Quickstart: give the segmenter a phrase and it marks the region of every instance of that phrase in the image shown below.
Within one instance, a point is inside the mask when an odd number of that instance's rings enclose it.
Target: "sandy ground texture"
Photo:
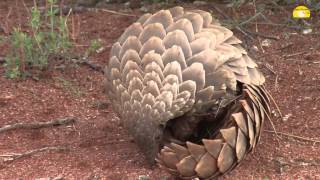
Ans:
[[[64,70],[49,72],[38,81],[32,79],[20,80],[10,80],[4,77],[4,68],[0,66],[0,126],[21,122],[47,121],[67,117],[76,117],[76,121],[72,124],[32,130],[21,129],[0,133],[0,155],[14,153],[21,153],[36,149],[47,147],[66,147],[62,150],[50,150],[37,153],[11,161],[2,156],[0,156],[0,179],[29,179],[53,177],[62,177],[66,179],[135,179],[147,176],[151,179],[174,179],[170,175],[156,167],[150,167],[145,158],[126,131],[120,125],[119,119],[114,114],[102,89],[103,74],[81,65],[75,68],[71,67]],[[245,43],[252,57],[256,59],[267,78],[267,87],[278,104],[284,118],[279,117],[276,108],[271,118],[280,137],[276,137],[270,122],[266,121],[260,142],[256,150],[247,157],[238,168],[220,179],[320,179],[320,141],[320,48],[319,27],[314,29],[312,34],[302,34],[291,28],[265,24],[257,24],[260,34],[278,36],[280,40],[272,40],[259,36],[253,36],[253,40],[239,32],[234,31]],[[102,52],[93,54],[90,58],[92,62],[102,66],[107,64],[109,51],[112,44],[128,25],[135,21],[138,17],[122,15],[102,11],[98,12],[83,12],[72,15],[79,22],[76,26],[79,32],[75,39],[81,53],[90,40],[100,38],[104,48]],[[20,22],[25,22],[29,16],[24,6],[20,3],[16,6],[15,1],[7,0],[0,0],[0,13],[1,25],[7,24],[10,30]],[[269,20],[275,23],[284,23],[286,16],[285,12],[267,10],[264,14]],[[247,17],[254,15],[254,10],[251,4],[236,10],[238,17]],[[8,45],[0,45],[0,57],[4,57],[8,49]],[[197,7],[206,10],[211,10],[219,17],[224,18],[209,5]],[[256,31],[255,20],[245,26],[252,31]],[[138,15],[142,14],[138,9],[128,13],[132,15]],[[108,6],[104,8],[119,10],[122,6]],[[26,6],[31,7],[32,1],[26,1]],[[190,8],[196,6],[188,4],[181,4]],[[5,31],[0,31],[0,35],[6,36]],[[231,16],[233,12],[229,10],[225,12]],[[313,19],[314,23],[319,23],[319,19]],[[21,14],[20,20],[18,14],[18,10]],[[299,137],[290,137],[294,135]]]

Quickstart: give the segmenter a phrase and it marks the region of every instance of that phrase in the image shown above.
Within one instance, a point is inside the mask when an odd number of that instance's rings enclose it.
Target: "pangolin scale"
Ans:
[[[255,147],[259,140],[262,126],[270,111],[270,102],[268,94],[264,87],[265,78],[258,69],[257,65],[248,55],[245,49],[241,45],[241,40],[234,36],[232,32],[218,23],[208,12],[200,10],[185,10],[181,7],[176,7],[166,10],[161,10],[153,14],[146,14],[126,29],[119,39],[112,46],[109,62],[105,69],[105,88],[114,110],[146,156],[150,163],[157,163],[161,167],[178,177],[185,179],[199,178],[204,179],[215,178],[228,172],[238,165],[249,152]]]

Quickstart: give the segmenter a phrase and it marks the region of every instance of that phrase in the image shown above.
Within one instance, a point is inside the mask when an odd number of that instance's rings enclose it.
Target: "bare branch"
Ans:
[[[281,38],[277,36],[267,35],[262,33],[249,31],[249,30],[242,28],[246,33],[251,34],[257,36],[258,36],[269,39],[278,40]]]
[[[68,118],[58,119],[54,120],[45,122],[41,122],[23,123],[18,123],[10,125],[6,125],[0,128],[0,133],[1,133],[12,130],[19,129],[35,129],[44,128],[48,127],[55,126],[72,123],[76,121],[76,118],[74,117],[66,117]]]
[[[11,162],[18,159],[25,157],[34,155],[34,154],[46,151],[62,151],[69,150],[69,148],[61,146],[58,146],[54,147],[46,147],[38,149],[31,150],[23,153],[15,153],[0,155],[4,162]]]
[[[316,143],[320,143],[320,140],[316,140],[306,137],[299,136],[283,132],[277,132],[269,130],[263,130],[266,132],[271,133],[275,133],[289,137],[294,138],[300,140],[302,140],[311,142]]]
[[[291,54],[286,54],[282,56],[285,58],[289,58],[300,55],[306,54],[308,51],[301,51],[303,52],[299,52]]]
[[[260,15],[261,15],[261,12],[256,14],[252,17],[245,21],[239,24],[236,24],[232,18],[227,15],[221,10],[216,6],[213,6],[213,8],[225,18],[233,22],[234,25],[235,23],[235,27],[234,28],[242,33],[246,36],[250,38],[251,40],[255,40],[254,39],[251,35],[258,36],[269,39],[277,40],[281,39],[277,36],[265,35],[265,34],[257,32],[253,32],[246,29],[241,25],[248,23],[253,20]]]
[[[136,15],[124,13],[119,12],[107,9],[97,9],[103,12],[106,12],[110,13],[124,16],[137,17]]]
[[[72,59],[73,63],[79,64],[87,66],[92,69],[101,73],[104,73],[103,67],[99,65],[95,64],[91,62],[86,58],[84,57],[85,58],[78,57],[76,57]]]
[[[89,12],[105,12],[118,15],[125,16],[133,17],[137,17],[137,15],[124,13],[116,11],[103,8],[91,8],[80,6],[73,7],[69,6],[60,6],[59,8],[59,12],[56,12],[65,15],[67,15],[72,8],[72,10],[74,13]],[[40,10],[43,14],[45,11],[46,7],[39,7]]]

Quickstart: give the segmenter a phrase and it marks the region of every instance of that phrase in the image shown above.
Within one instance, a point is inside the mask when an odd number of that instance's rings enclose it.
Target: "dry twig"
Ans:
[[[289,58],[295,56],[302,55],[310,51],[301,51],[303,52],[299,52],[291,54],[286,54],[282,56],[285,58]]]
[[[265,51],[262,45],[261,40],[258,36],[258,39],[259,45],[262,51],[262,53],[265,53]],[[257,14],[257,12],[256,1],[254,0],[253,3],[254,9],[254,13]],[[255,19],[255,31],[258,32],[259,31],[257,21],[257,19]],[[263,16],[261,16],[265,18],[267,17]],[[259,14],[262,15],[262,13]]]
[[[12,7],[9,7],[9,10],[7,15],[6,18],[5,22],[2,28],[3,28],[4,32],[7,34],[9,34],[9,30],[10,32],[9,28],[9,24],[10,20],[9,19],[12,12]]]
[[[275,51],[269,52],[268,53],[258,56],[257,59],[258,59],[268,56],[281,53],[283,52],[281,51],[292,46],[293,44],[294,43],[289,43],[279,48],[274,50]]]
[[[103,68],[99,65],[92,63],[89,61],[82,61],[81,64],[85,65],[96,71],[103,73],[104,73]]]
[[[136,15],[124,13],[119,12],[107,9],[97,9],[103,12],[106,12],[110,13],[124,16],[137,17]]]
[[[247,20],[235,26],[234,28],[244,34],[244,35],[248,37],[252,40],[254,40],[254,39],[251,35],[259,36],[264,38],[276,40],[277,40],[281,39],[277,36],[266,35],[258,32],[253,32],[248,30],[241,26],[243,25],[250,22],[251,21],[260,15],[261,15],[261,12],[255,15]],[[216,6],[213,6],[213,8],[225,18],[232,21],[234,25],[235,24],[236,24],[232,18],[227,15],[221,10]]]
[[[62,151],[69,150],[69,148],[61,146],[57,146],[53,147],[46,147],[38,149],[31,150],[23,153],[15,153],[0,155],[4,162],[11,162],[18,159],[25,157],[34,155],[34,154],[46,151]]]
[[[279,76],[277,75],[276,74],[274,87],[276,91],[279,91],[279,85],[278,80]]]
[[[292,46],[293,46],[294,43],[293,42],[289,42],[289,43],[285,45],[280,47],[281,48],[279,48],[275,50],[281,51]]]
[[[245,25],[246,24],[254,20],[259,16],[263,13],[262,12],[258,12],[258,14],[255,10],[255,15],[254,15],[248,19],[240,23],[239,22],[239,26]]]
[[[22,0],[22,3],[29,16],[31,16],[31,13],[24,0]]]
[[[277,74],[273,69],[273,67],[268,63],[264,63],[266,64],[263,64],[267,69],[275,75],[277,75]]]
[[[311,142],[316,143],[320,143],[320,140],[316,140],[309,138],[295,135],[283,132],[277,132],[269,130],[263,130],[266,132],[271,133],[275,133],[285,136],[293,138],[300,140],[302,140]]]
[[[75,41],[80,34],[81,24],[80,16],[76,14],[76,15],[71,16],[71,24],[72,30],[71,35],[71,39]],[[75,22],[76,20],[77,21],[77,29],[75,23]],[[75,21],[75,17],[76,17],[76,19]]]
[[[265,109],[263,109],[272,127],[273,131],[275,134],[277,138],[278,143],[280,144],[279,138],[280,139],[282,138],[279,136],[274,124],[271,119],[271,118]]]
[[[59,11],[60,12],[56,12],[62,14],[67,15],[71,9],[75,13],[88,12],[86,11],[93,12],[105,12],[118,15],[125,16],[133,17],[137,17],[136,15],[124,13],[116,11],[103,8],[91,8],[80,6],[73,7],[69,6],[61,6],[60,4]],[[41,13],[44,13],[46,8],[47,7],[39,7]]]
[[[227,15],[221,10],[216,6],[213,6],[213,8],[225,18],[231,20],[233,22],[235,21],[230,17]],[[252,40],[253,40],[255,39],[243,30],[242,29],[241,27],[237,26],[235,26],[235,30],[236,29],[242,33],[246,36],[250,38]]]
[[[246,29],[243,29],[245,32],[253,35],[262,37],[268,39],[276,40],[280,40],[280,37],[276,36],[268,35],[262,33],[250,31]]]
[[[68,117],[66,118],[61,119],[57,119],[50,121],[45,122],[41,122],[23,123],[18,123],[10,125],[6,125],[0,128],[0,133],[1,133],[12,130],[19,129],[35,129],[44,128],[48,127],[55,126],[72,123],[76,121],[76,118],[74,117]]]
[[[307,166],[320,166],[319,159],[313,159],[309,160],[301,158],[291,159],[287,160],[283,157],[277,157],[271,160],[275,162],[279,165],[280,170],[280,172],[284,165],[285,166],[296,166],[294,167],[302,166],[306,167]]]
[[[84,65],[85,65],[92,69],[101,73],[104,73],[103,67],[99,65],[95,64],[91,62],[86,58],[77,57],[72,59],[73,63]]]
[[[283,117],[282,113],[278,105],[271,94],[267,91],[266,91],[269,96],[276,107],[277,111],[278,111],[281,118]]]

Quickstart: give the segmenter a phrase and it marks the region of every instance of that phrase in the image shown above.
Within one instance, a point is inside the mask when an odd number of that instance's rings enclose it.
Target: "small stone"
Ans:
[[[138,180],[150,180],[150,177],[147,175],[139,175],[138,178]]]
[[[124,4],[125,9],[131,8],[130,7],[130,1],[128,1],[125,3]]]
[[[302,76],[303,75],[303,71],[299,69],[299,75]]]
[[[308,34],[312,33],[313,30],[310,28],[306,28],[308,29],[303,29],[302,32],[302,34]]]
[[[101,180],[101,177],[98,175],[94,174],[89,177],[88,176],[88,180]]]
[[[258,52],[259,50],[257,46],[253,45],[251,48],[252,51]]]
[[[290,144],[286,144],[285,146],[286,148],[290,148]]]
[[[141,12],[149,12],[149,10],[146,6],[142,6],[140,9]]]
[[[135,9],[141,7],[141,0],[130,0],[130,7],[131,9]]]
[[[304,100],[309,101],[307,100],[312,100],[312,98],[310,97],[304,97]]]
[[[293,115],[290,113],[286,115],[281,119],[285,122],[289,120],[288,119]]]
[[[194,1],[193,4],[196,5],[200,5],[198,6],[202,5],[206,5],[208,3],[204,1]]]
[[[263,42],[262,40],[261,45],[265,47],[269,47],[271,44],[271,40],[267,39],[263,40]]]
[[[99,53],[98,54],[102,52],[106,49],[105,47],[101,47],[95,51],[97,52],[95,53]]]
[[[59,176],[52,179],[53,180],[64,180],[66,179],[61,176]]]
[[[279,114],[276,112],[278,111],[272,110],[271,114],[275,117],[279,117]]]

